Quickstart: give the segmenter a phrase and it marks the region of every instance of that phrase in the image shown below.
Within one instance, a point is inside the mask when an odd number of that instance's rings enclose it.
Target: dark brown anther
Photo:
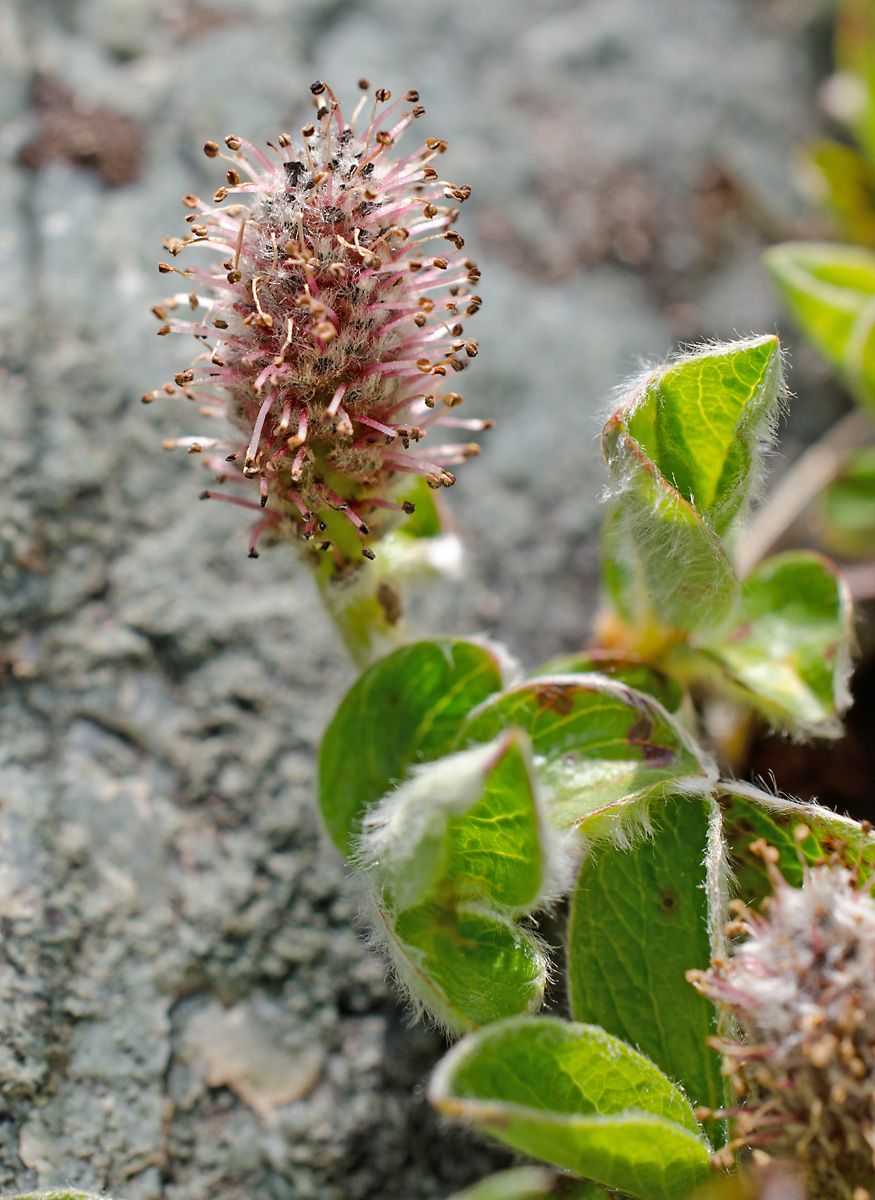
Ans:
[[[420,98],[419,91],[412,89],[405,94],[405,100],[410,103],[416,104]]]
[[[182,387],[189,383],[193,382],[194,378],[194,371],[189,369],[175,375],[174,379],[177,386]]]
[[[261,495],[259,503],[262,509],[266,507],[268,499],[267,495]]]
[[[375,135],[375,140],[381,145],[385,147],[391,146],[393,144],[393,140],[388,132],[384,131],[378,131]]]
[[[458,392],[450,392],[445,394],[441,397],[442,401],[446,407],[452,408],[460,405],[463,401],[463,397]]]
[[[451,230],[444,233],[443,236],[444,240],[451,242],[459,251],[464,247],[464,239],[456,232]]]
[[[479,282],[481,277],[481,273],[479,269],[475,268],[468,271],[467,278],[469,282],[474,283]]]
[[[368,536],[370,533],[370,529],[363,521],[359,527],[359,532],[364,536]]]
[[[373,561],[376,557],[375,553],[367,546],[362,546],[362,555],[367,559]]]
[[[375,96],[378,102],[387,102],[391,97],[391,92],[385,88],[376,89]]]
[[[321,81],[318,80],[310,86],[310,90],[313,95],[316,96],[322,95],[326,90],[326,85]]]
[[[218,317],[215,317],[212,322],[212,323],[215,328],[223,330],[228,328],[228,322]]]
[[[254,547],[249,550],[248,555],[249,559],[256,559],[260,556]]]
[[[182,197],[182,203],[187,207],[191,209],[198,207],[198,198],[191,194],[187,194]]]
[[[218,144],[212,141],[206,141],[203,148],[205,155],[210,158],[215,158],[219,152]]]
[[[473,316],[479,311],[480,307],[480,303],[476,303],[472,302],[466,309],[466,314],[469,316]]]
[[[423,397],[423,401],[427,408],[433,409],[435,405],[435,397],[432,395],[427,395]]]
[[[450,331],[452,336],[458,338],[463,334],[463,327],[461,324],[457,324],[452,327]]]
[[[242,144],[241,140],[239,137],[232,135],[225,136],[225,143],[228,148],[235,152],[239,150]]]
[[[414,260],[410,260],[408,263],[408,269],[412,272],[416,272],[422,269],[423,265],[422,261]]]
[[[429,488],[436,490],[441,487],[441,477],[433,473],[427,473],[424,477]]]
[[[199,500],[206,500],[210,499],[210,495],[209,491],[204,491],[199,494]]]
[[[418,104],[412,111],[412,115],[414,118],[418,118],[424,115],[426,111],[424,107]]]
[[[164,274],[172,272],[173,268],[168,264],[161,261],[158,265],[159,274],[160,273]]]
[[[322,120],[330,115],[328,107],[322,106],[317,109],[317,119]]]
[[[423,170],[423,179],[430,182],[435,181],[439,178],[437,171],[430,167],[425,167]]]
[[[155,393],[153,392],[151,393],[146,393],[141,396],[141,403],[146,404],[153,402],[155,398]]]
[[[166,320],[167,314],[167,309],[160,305],[154,305],[151,310],[158,319],[162,320]]]
[[[292,137],[287,133],[284,132],[279,135],[278,140],[279,147],[284,149],[292,145]]]
[[[428,219],[434,218],[438,213],[438,208],[432,204],[426,204],[423,210],[423,216]]]
[[[213,198],[215,203],[220,203],[226,199],[228,194],[227,188],[223,186],[216,190]]]
[[[415,511],[415,504],[409,500],[402,502],[402,510],[408,515],[412,515]]]
[[[186,223],[192,224],[197,218],[195,214],[188,214],[185,219]]]
[[[240,271],[235,270],[228,273],[227,278],[227,282],[233,284],[237,283],[241,280],[242,276]]]
[[[465,349],[466,355],[470,358],[476,357],[479,349],[478,344],[474,341],[468,341],[465,345]]]
[[[302,128],[301,133],[305,139],[309,139],[315,135],[315,128],[312,123],[308,123],[307,125]]]
[[[433,266],[440,270],[446,270],[448,267],[448,260],[441,258],[435,258],[433,261]]]
[[[239,186],[240,182],[240,178],[238,172],[233,169],[229,169],[226,174],[228,184],[233,187]]]
[[[418,328],[422,328],[426,325],[427,321],[427,316],[423,313],[417,313],[414,317],[414,323]]]
[[[369,90],[370,86],[369,80],[365,78],[358,79],[358,86],[361,90],[365,91]]]
[[[206,237],[208,232],[206,226],[202,225],[192,224],[192,231],[196,236],[201,237]]]
[[[428,149],[432,150],[436,150],[439,145],[439,140],[432,137],[427,139],[426,140],[426,145]]]

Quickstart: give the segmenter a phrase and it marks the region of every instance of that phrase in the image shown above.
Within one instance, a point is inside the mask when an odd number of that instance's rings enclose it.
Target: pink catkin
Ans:
[[[243,138],[227,137],[227,184],[217,191],[212,207],[188,195],[190,236],[164,243],[173,256],[190,247],[219,253],[217,263],[176,272],[200,282],[192,295],[176,295],[153,310],[161,321],[184,302],[202,313],[190,320],[172,318],[159,332],[186,332],[197,337],[200,353],[175,382],[190,399],[215,406],[217,388],[234,432],[224,445],[223,482],[256,485],[268,509],[259,525],[310,537],[323,510],[343,511],[360,539],[360,553],[373,557],[366,544],[378,537],[387,514],[413,511],[404,498],[405,481],[422,474],[432,487],[449,486],[455,477],[443,468],[477,451],[469,445],[408,452],[432,424],[460,424],[441,415],[462,400],[453,390],[442,403],[442,390],[476,353],[476,343],[463,339],[462,319],[477,312],[481,298],[470,293],[480,274],[452,227],[469,189],[444,182],[431,164],[447,147],[433,138],[401,160],[391,154],[395,140],[422,112],[414,91],[379,113],[390,94],[380,88],[364,136],[346,124],[331,89],[319,82],[312,87],[317,113],[297,142],[282,134],[272,162]],[[413,106],[387,133],[382,130],[389,113],[405,102]],[[342,570],[348,559],[332,546],[333,562]],[[216,143],[206,143],[207,157],[220,157]],[[484,429],[490,422],[467,421],[466,429]],[[212,354],[202,352],[207,339],[213,340]],[[178,269],[161,263],[163,274]]]

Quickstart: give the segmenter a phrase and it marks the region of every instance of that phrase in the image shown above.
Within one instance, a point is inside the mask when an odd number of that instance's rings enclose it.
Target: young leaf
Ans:
[[[460,1031],[534,1008],[541,1001],[548,963],[540,942],[510,920],[536,907],[545,883],[546,861],[543,820],[525,732],[513,728],[489,743],[414,768],[409,777],[366,816],[358,856],[366,871],[378,917],[378,938],[390,956],[397,975],[415,1001],[429,1008],[441,1024]]]
[[[322,741],[319,766],[319,801],[323,819],[330,835],[343,854],[348,855],[360,831],[362,819],[370,805],[380,800],[411,764],[440,757],[451,749],[462,720],[472,707],[501,687],[499,663],[490,651],[473,643],[447,638],[420,642],[398,649],[366,670],[343,699]]]
[[[722,783],[719,801],[723,811],[724,831],[731,862],[734,891],[747,904],[757,903],[773,893],[773,886],[761,856],[750,850],[754,843],[764,841],[777,852],[776,866],[791,887],[801,887],[803,876],[803,863],[812,864],[835,853],[849,866],[857,866],[862,880],[867,878],[875,864],[875,838],[855,821],[816,804],[784,799],[742,782]],[[804,840],[798,841],[794,833],[803,826],[810,832]]]
[[[544,830],[531,764],[528,740],[522,730],[512,729],[491,742],[414,768],[409,777],[366,816],[359,854],[382,908],[398,912],[437,900],[481,901],[489,906],[517,914],[530,910],[540,895],[545,873]]]
[[[491,740],[499,731],[518,725],[532,737],[539,777],[546,787],[549,820],[557,829],[575,829],[588,839],[621,835],[628,820],[640,819],[642,803],[673,788],[708,792],[714,777],[713,768],[674,719],[654,699],[623,684],[596,674],[554,675],[526,681],[489,698],[471,713],[459,731],[460,746]]]
[[[832,243],[792,242],[768,248],[763,258],[790,312],[807,337],[841,375],[862,406],[875,407],[875,253],[863,248]]]
[[[749,498],[760,464],[762,439],[773,425],[784,393],[779,344],[774,335],[723,345],[707,347],[639,380],[631,396],[605,425],[602,450],[614,481],[615,516],[608,540],[609,570],[630,582],[639,574],[657,620],[667,627],[689,632],[719,627],[730,611],[737,592],[737,579],[720,539]]]
[[[723,911],[709,912],[709,900],[720,892],[708,879],[709,843],[715,815],[713,803],[696,796],[669,798],[654,814],[654,836],[625,850],[591,855],[583,864],[573,902],[567,944],[569,989],[572,1012],[577,1020],[596,1023],[641,1049],[671,1078],[681,1083],[693,1102],[713,1108],[723,1107],[724,1087],[718,1055],[706,1045],[706,1039],[717,1031],[715,1008],[685,981],[687,969],[706,969],[713,954],[709,930],[727,919]]]
[[[746,703],[761,710],[774,724],[818,736],[840,736],[840,715],[851,702],[846,682],[850,671],[851,603],[847,586],[833,564],[818,554],[795,550],[767,559],[744,581],[740,623],[725,640],[709,645],[704,653],[721,666],[723,685],[741,694]]]
[[[514,1148],[564,1168],[604,1186],[621,1190],[640,1200],[678,1200],[708,1177],[710,1152],[684,1096],[647,1058],[598,1027],[545,1018],[518,1018],[496,1024],[462,1040],[442,1061],[430,1084],[430,1098],[442,1113],[467,1119]]]
[[[851,452],[847,457],[840,473],[822,492],[816,504],[820,538],[829,551],[848,557],[868,557],[875,553],[875,446],[865,446]]]
[[[387,950],[400,986],[408,993],[415,1006],[427,1009],[438,1025],[455,1032],[466,1032],[516,1014],[531,1012],[541,1004],[550,964],[539,940],[502,915],[469,906],[445,906],[433,903],[396,914],[379,914],[373,941]]]

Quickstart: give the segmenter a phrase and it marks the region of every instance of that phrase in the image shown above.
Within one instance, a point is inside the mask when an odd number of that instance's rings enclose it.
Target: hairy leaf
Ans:
[[[706,347],[639,380],[628,400],[605,425],[602,448],[614,482],[614,513],[606,536],[607,578],[615,598],[628,587],[639,597],[635,621],[645,620],[644,599],[652,607],[653,617],[664,626],[690,632],[719,627],[731,610],[739,585],[721,538],[748,500],[760,466],[762,441],[774,422],[784,391],[778,338],[768,336],[725,345]]]
[[[500,731],[517,725],[528,732],[535,751],[538,774],[546,788],[549,820],[559,829],[575,828],[588,839],[621,834],[626,819],[641,819],[634,805],[678,786],[708,791],[713,775],[711,767],[673,718],[653,698],[620,683],[596,674],[548,676],[524,682],[491,697],[472,712],[460,730],[460,746],[491,740]]]
[[[560,1166],[606,1187],[619,1189],[641,1200],[672,1200],[686,1195],[709,1174],[709,1148],[682,1093],[644,1056],[598,1027],[545,1018],[520,1018],[499,1023],[463,1040],[441,1063],[429,1089],[432,1101],[443,1113],[465,1118],[516,1149]]]
[[[509,912],[522,913],[534,906],[542,886],[545,866],[541,812],[531,765],[528,739],[522,731],[514,728],[487,744],[414,768],[412,776],[374,808],[365,821],[359,857],[368,868],[369,878],[383,908],[399,911],[435,900],[475,900]]]
[[[857,866],[862,880],[867,878],[875,864],[875,838],[855,821],[816,804],[784,799],[745,783],[721,784],[720,801],[735,893],[747,904],[757,904],[773,892],[773,886],[761,855],[750,848],[763,841],[777,852],[777,868],[791,887],[802,886],[803,864],[811,864],[837,853],[848,866]],[[804,828],[810,832],[803,840],[797,840],[795,832]]]
[[[441,1026],[459,1033],[515,1015],[535,1010],[541,1002],[548,972],[548,959],[538,939],[503,916],[469,907],[433,903],[384,917],[375,939],[389,952],[397,978],[416,1004],[426,1007]]]
[[[778,725],[821,736],[840,736],[839,716],[851,701],[846,685],[850,669],[851,605],[848,588],[832,563],[818,554],[795,550],[765,560],[744,582],[740,623],[727,639],[707,647],[707,652],[722,668],[724,681]]]
[[[672,798],[654,812],[654,835],[626,850],[591,855],[583,864],[573,902],[567,948],[571,1009],[577,1020],[596,1023],[643,1050],[671,1078],[682,1084],[692,1102],[718,1109],[725,1100],[718,1056],[705,1043],[716,1031],[714,1007],[686,982],[685,975],[690,968],[706,969],[713,953],[708,929],[726,920],[723,912],[708,912],[714,889],[708,886],[709,837],[714,804],[699,797]]]
[[[323,739],[319,767],[319,801],[324,823],[341,853],[349,854],[359,834],[362,820],[369,806],[380,800],[412,764],[440,757],[452,748],[461,722],[470,709],[501,686],[499,665],[491,652],[473,643],[447,638],[406,645],[373,665],[356,682],[341,703]]]

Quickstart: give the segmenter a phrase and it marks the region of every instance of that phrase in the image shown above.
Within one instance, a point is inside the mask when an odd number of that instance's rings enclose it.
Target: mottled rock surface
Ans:
[[[362,74],[392,89],[420,88],[427,131],[450,140],[450,176],[475,188],[459,225],[483,270],[478,362],[466,377],[466,407],[499,423],[449,498],[470,553],[469,576],[421,599],[413,627],[499,636],[529,665],[582,644],[596,603],[599,415],[611,386],[647,356],[664,356],[677,339],[771,330],[781,316],[757,261],[763,244],[811,228],[789,173],[793,147],[816,127],[814,85],[828,58],[826,15],[818,5],[761,0],[447,0],[437,5],[390,0],[6,0],[0,7],[0,116],[2,124],[0,491],[0,928],[0,1186],[7,1191],[72,1183],[133,1200],[224,1200],[239,1197],[351,1200],[442,1197],[503,1159],[458,1132],[440,1128],[419,1094],[442,1043],[423,1027],[409,1029],[357,927],[355,885],[320,835],[312,801],[317,740],[352,673],[304,570],[281,551],[246,559],[247,516],[230,506],[198,504],[199,462],[163,452],[161,438],[193,432],[197,415],[172,399],[143,408],[138,398],[188,361],[180,339],[157,339],[149,309],[166,291],[155,269],[164,235],[181,230],[181,194],[217,186],[213,167],[198,153],[204,140],[238,132],[258,143],[306,119],[309,83],[322,76],[344,97]],[[804,400],[789,448],[827,424],[839,401],[803,353],[792,383]]]

